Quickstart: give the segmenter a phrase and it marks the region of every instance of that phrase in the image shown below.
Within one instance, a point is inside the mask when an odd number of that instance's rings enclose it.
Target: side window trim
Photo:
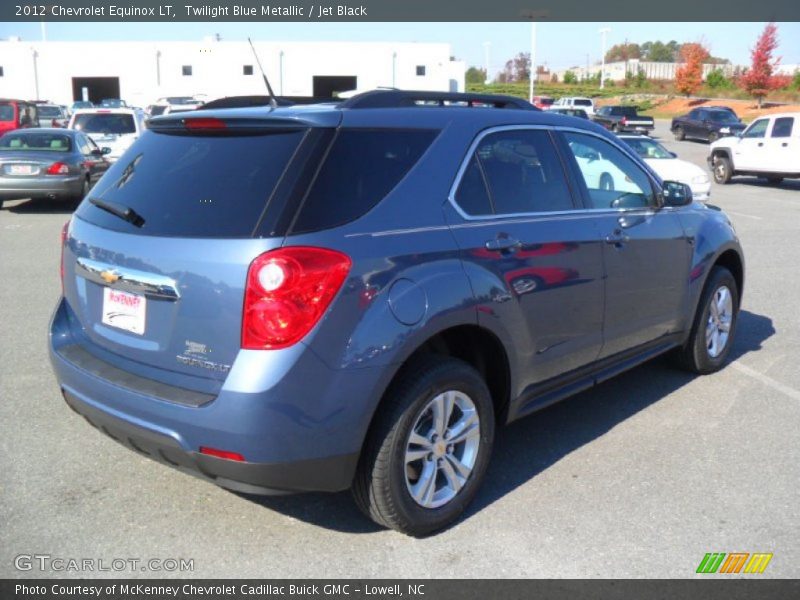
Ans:
[[[563,153],[559,147],[554,135],[556,128],[544,125],[506,125],[490,127],[480,131],[472,142],[457,172],[453,183],[450,189],[447,200],[463,219],[469,221],[477,221],[523,217],[544,217],[562,214],[568,214],[584,210],[582,199],[580,203],[575,195],[576,191],[572,179],[572,175],[564,161]],[[492,192],[487,180],[480,158],[476,154],[476,150],[484,138],[495,133],[509,131],[519,131],[521,130],[543,131],[549,134],[551,144],[556,153],[571,199],[572,209],[560,211],[551,211],[496,214]],[[488,193],[493,214],[485,215],[469,215],[459,206],[456,200],[456,195],[473,156],[477,158],[484,185]]]

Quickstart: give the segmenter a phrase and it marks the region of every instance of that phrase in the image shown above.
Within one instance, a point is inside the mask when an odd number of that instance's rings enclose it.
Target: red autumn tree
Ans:
[[[771,91],[784,87],[789,84],[790,80],[789,76],[775,75],[775,71],[780,62],[780,58],[773,59],[772,54],[778,47],[777,26],[773,23],[768,23],[751,51],[751,57],[752,63],[750,69],[739,78],[738,82],[741,88],[757,99],[759,108],[761,108],[764,97]]]
[[[700,89],[703,79],[703,65],[710,55],[709,51],[700,43],[686,43],[681,46],[680,52],[683,64],[676,70],[675,79],[675,88],[679,93],[684,94],[688,97],[695,93]]]

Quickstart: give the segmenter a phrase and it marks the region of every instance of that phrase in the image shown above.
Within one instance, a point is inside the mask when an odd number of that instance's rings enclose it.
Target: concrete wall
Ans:
[[[27,99],[43,99],[66,104],[73,101],[72,77],[119,77],[121,97],[133,105],[143,106],[162,96],[204,94],[211,98],[244,94],[265,94],[265,88],[248,43],[208,39],[202,42],[52,42],[0,41],[0,66],[4,70],[0,82],[0,97],[17,97]],[[357,75],[359,89],[370,89],[380,86],[442,91],[464,91],[464,62],[450,60],[450,44],[437,43],[258,42],[253,42],[275,93],[290,96],[311,96],[313,91],[313,75]],[[253,75],[243,75],[243,65],[253,65]],[[181,75],[184,64],[192,67],[192,76]],[[425,75],[417,75],[417,66],[424,67]]]
[[[681,63],[650,62],[633,59],[634,60],[605,63],[605,78],[614,81],[624,81],[627,71],[636,74],[641,67],[648,79],[656,79],[671,80],[675,79],[675,74]],[[719,68],[728,76],[732,76],[737,65],[721,65],[707,64],[702,67],[704,79],[712,70]],[[585,66],[577,66],[573,68],[557,71],[559,81],[563,81],[563,76],[567,71],[571,71],[581,80],[586,78],[587,70]],[[600,72],[602,65],[593,65],[588,68],[589,77],[593,76]]]

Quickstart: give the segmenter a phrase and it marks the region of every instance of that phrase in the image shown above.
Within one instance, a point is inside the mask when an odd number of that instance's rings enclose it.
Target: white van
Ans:
[[[133,143],[145,129],[144,120],[144,114],[141,109],[125,108],[94,108],[76,110],[69,121],[68,128],[79,130],[87,134],[98,146],[111,148],[111,153],[105,158],[112,162],[116,161]]]
[[[595,112],[594,104],[592,99],[584,97],[563,97],[556,100],[550,107],[551,109],[560,108],[582,109],[591,117]]]

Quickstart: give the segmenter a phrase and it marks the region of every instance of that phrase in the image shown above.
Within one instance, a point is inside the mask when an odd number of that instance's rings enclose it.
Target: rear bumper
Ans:
[[[358,460],[358,453],[335,457],[286,463],[255,463],[226,460],[186,450],[173,438],[111,415],[90,402],[62,389],[63,396],[68,406],[101,432],[131,450],[166,465],[209,481],[225,488],[244,493],[267,495],[281,494],[312,489],[324,491],[338,491],[348,487]]]
[[[62,297],[51,322],[49,346],[51,364],[67,404],[103,432],[134,451],[227,488],[243,492],[265,494],[311,491],[340,492],[351,485],[364,437],[385,383],[386,368],[330,369],[309,349],[300,343],[285,356],[269,356],[269,352],[241,351],[218,393],[198,392],[173,386],[169,372],[158,382],[129,372],[75,338],[70,330],[71,311]],[[200,454],[201,446],[239,453],[247,462],[226,460]],[[81,353],[93,356],[93,360],[80,360]]]
[[[73,176],[65,177],[53,176],[48,178],[38,177],[25,181],[20,178],[0,177],[0,198],[6,199],[27,198],[35,198],[74,197],[81,193],[83,181],[82,176]]]

